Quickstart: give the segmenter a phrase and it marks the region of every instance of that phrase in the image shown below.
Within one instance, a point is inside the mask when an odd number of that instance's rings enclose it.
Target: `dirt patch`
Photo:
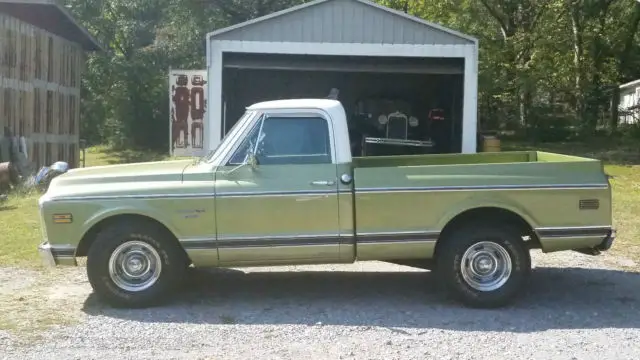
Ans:
[[[20,343],[32,341],[37,338],[40,332],[57,325],[70,325],[81,321],[84,315],[81,310],[84,302],[91,291],[83,271],[79,268],[64,268],[38,271],[13,268],[0,268],[0,281],[2,285],[0,292],[0,338],[8,337]]]
[[[31,287],[36,283],[40,274],[38,271],[15,268],[4,268],[0,270],[0,292],[0,296],[9,295]]]

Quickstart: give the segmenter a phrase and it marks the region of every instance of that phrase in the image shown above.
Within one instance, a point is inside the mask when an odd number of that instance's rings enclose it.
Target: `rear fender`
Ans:
[[[479,196],[471,198],[451,206],[449,211],[441,218],[437,226],[437,227],[441,232],[449,222],[459,215],[467,211],[479,208],[484,208],[489,207],[498,208],[509,211],[519,216],[533,228],[537,228],[537,222],[533,216],[528,211],[509,200],[492,193],[491,198],[483,196]]]

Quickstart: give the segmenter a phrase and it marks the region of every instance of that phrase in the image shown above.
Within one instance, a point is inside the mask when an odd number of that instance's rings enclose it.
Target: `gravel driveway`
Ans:
[[[28,341],[14,333],[0,332],[0,359],[116,359],[125,358],[148,359],[512,359],[637,359],[640,355],[640,273],[620,271],[621,267],[634,265],[628,261],[608,255],[591,257],[572,252],[544,255],[534,253],[535,267],[530,288],[514,307],[495,310],[469,310],[449,301],[440,291],[434,290],[434,280],[428,272],[385,263],[371,262],[346,265],[282,267],[196,272],[189,290],[169,305],[145,310],[115,310],[101,305],[93,297],[82,268],[53,270],[62,280],[42,285],[32,296],[42,298],[32,306],[40,311],[67,314],[76,319],[75,324],[53,328]]]

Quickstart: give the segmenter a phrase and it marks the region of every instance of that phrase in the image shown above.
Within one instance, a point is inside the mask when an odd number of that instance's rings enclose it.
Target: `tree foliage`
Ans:
[[[617,109],[615,105],[618,84],[640,78],[640,46],[638,35],[640,20],[640,1],[630,0],[378,0],[382,4],[477,37],[480,43],[479,86],[479,111],[481,126],[486,129],[513,129],[537,140],[565,139],[572,132],[582,136],[592,135],[601,129],[610,132],[616,130]],[[166,149],[168,145],[168,126],[157,126],[167,122],[169,102],[167,76],[169,68],[197,69],[205,67],[205,39],[208,32],[299,4],[302,0],[66,0],[67,7],[109,51],[88,55],[82,86],[82,136],[92,143],[108,143],[112,145]]]

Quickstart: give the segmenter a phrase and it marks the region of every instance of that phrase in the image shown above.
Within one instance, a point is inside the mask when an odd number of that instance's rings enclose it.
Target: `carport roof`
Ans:
[[[473,37],[405,13],[378,4],[367,0],[316,0],[309,2],[211,32],[207,37],[211,40],[259,41],[282,42],[361,43],[468,45],[477,45],[477,39]]]

